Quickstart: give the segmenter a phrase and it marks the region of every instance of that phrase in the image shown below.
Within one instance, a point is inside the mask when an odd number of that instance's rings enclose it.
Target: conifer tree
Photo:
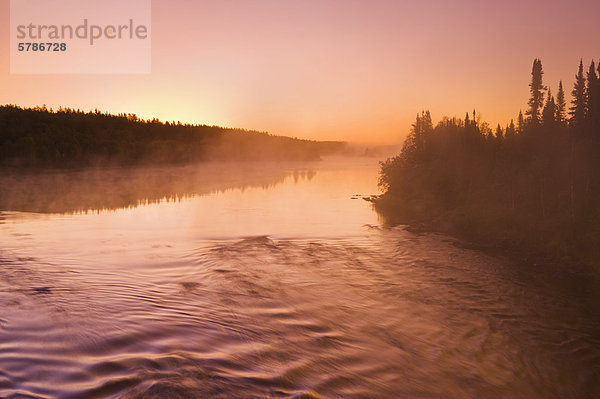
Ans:
[[[411,133],[410,133],[405,142],[403,150],[410,162],[418,162],[423,159],[423,154],[424,154],[428,136],[433,132],[433,124],[430,113],[429,111],[422,111],[421,114],[417,113],[415,122],[412,125]]]
[[[559,87],[556,99],[556,122],[561,125],[565,124],[566,118],[566,103],[564,91],[562,83],[562,79],[559,83]]]
[[[533,63],[531,83],[529,84],[531,96],[528,102],[529,108],[526,112],[529,118],[529,122],[534,126],[538,126],[540,122],[540,115],[544,102],[544,92],[545,88],[543,85],[543,78],[542,80],[543,73],[541,59],[535,59]]]
[[[542,122],[545,127],[549,127],[553,126],[556,120],[556,106],[554,98],[549,89],[548,93],[547,100],[542,113]]]
[[[600,98],[598,98],[600,94],[599,91],[600,80],[596,72],[595,62],[592,59],[587,76],[587,84],[586,88],[587,94],[587,101],[586,118],[590,123],[593,128],[597,127],[599,107]]]
[[[433,130],[433,124],[430,112],[429,109],[422,114],[423,130],[425,134],[430,134]]]
[[[587,104],[586,81],[583,72],[583,62],[580,60],[579,68],[572,93],[573,98],[569,113],[570,115],[570,123],[572,127],[582,127],[585,121]]]
[[[507,126],[506,131],[506,135],[505,133],[507,139],[513,138],[515,135],[515,127],[514,122],[511,118],[510,124]]]
[[[520,134],[523,133],[524,125],[524,119],[522,111],[520,109],[517,122],[517,129]]]
[[[415,121],[412,126],[412,144],[408,147],[412,148],[412,151],[415,156],[422,151],[422,124],[421,117],[419,113],[417,113]]]
[[[501,140],[504,138],[504,133],[502,129],[502,128],[498,122],[495,135],[496,139]]]
[[[592,110],[595,108],[595,89],[598,82],[598,77],[596,73],[595,63],[592,59],[589,69],[587,73],[587,81],[586,90],[588,98],[587,105],[586,113],[588,118],[591,117]]]

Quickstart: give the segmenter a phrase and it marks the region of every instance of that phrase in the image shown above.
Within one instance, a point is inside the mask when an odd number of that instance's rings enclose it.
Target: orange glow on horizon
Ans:
[[[498,4],[472,0],[427,2],[380,0],[375,2],[334,0],[285,2],[270,0],[243,2],[228,0],[218,2],[171,0],[154,0],[152,4],[152,74],[145,75],[10,75],[8,58],[8,28],[0,32],[0,48],[4,61],[0,66],[0,104],[63,106],[88,110],[135,113],[143,118],[244,128],[303,138],[389,144],[399,142],[408,131],[416,113],[428,108],[437,122],[443,115],[460,117],[476,108],[491,125],[507,123],[526,107],[532,59],[542,58],[545,82],[555,93],[560,79],[569,95],[580,57],[587,63],[598,54],[594,20],[600,12],[600,2],[576,1],[519,2],[512,0]],[[3,27],[9,23],[9,0],[0,0],[0,20]]]

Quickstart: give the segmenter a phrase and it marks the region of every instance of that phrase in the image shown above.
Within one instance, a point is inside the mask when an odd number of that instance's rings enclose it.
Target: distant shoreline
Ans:
[[[114,115],[98,111],[90,112],[69,109],[49,110],[45,107],[27,108],[8,105],[0,107],[0,168],[57,169],[78,169],[101,166],[162,165],[187,164],[191,162],[218,161],[225,162],[240,161],[315,161],[326,155],[347,152],[347,143],[339,141],[317,141],[272,135],[265,132],[226,128],[215,126],[162,122],[156,119],[144,120],[133,114]]]

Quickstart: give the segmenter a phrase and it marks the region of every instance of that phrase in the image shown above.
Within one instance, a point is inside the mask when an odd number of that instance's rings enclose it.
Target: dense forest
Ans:
[[[342,150],[346,144],[339,142],[321,142],[271,135],[266,133],[213,126],[183,124],[140,119],[134,114],[113,115],[97,111],[85,112],[70,109],[48,110],[45,106],[28,109],[8,105],[0,107],[0,167],[27,168],[75,168],[110,165],[171,164],[204,161],[304,160],[314,160],[323,155]]]
[[[393,224],[419,224],[427,228],[451,232],[480,242],[528,251],[533,256],[597,266],[600,259],[600,136],[600,68],[592,61],[587,69],[580,61],[569,105],[561,81],[555,92],[544,85],[542,62],[537,58],[533,64],[527,110],[505,126],[498,125],[494,128],[479,119],[475,112],[466,114],[464,119],[445,117],[434,126],[430,113],[426,110],[418,115],[399,155],[382,163],[379,184],[385,193],[376,200],[376,208]]]

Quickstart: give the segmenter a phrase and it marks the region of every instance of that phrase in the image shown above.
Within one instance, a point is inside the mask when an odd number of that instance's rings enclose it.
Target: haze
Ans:
[[[157,0],[152,2],[152,73],[147,75],[10,75],[8,58],[0,64],[0,102],[31,106],[46,104],[50,107],[66,106],[88,110],[96,108],[113,113],[132,112],[142,117],[245,128],[304,138],[397,144],[407,132],[416,113],[422,109],[429,109],[436,120],[443,115],[460,115],[476,107],[489,123],[506,123],[518,113],[517,103],[525,109],[531,60],[537,56],[545,62],[545,83],[555,88],[562,78],[567,92],[571,89],[578,60],[582,57],[585,62],[598,57],[596,16],[600,13],[598,1],[507,1],[494,3],[470,0],[417,2],[413,1],[218,1]],[[6,27],[9,22],[9,0],[0,1],[0,23]],[[8,28],[0,31],[0,52],[8,54]]]

